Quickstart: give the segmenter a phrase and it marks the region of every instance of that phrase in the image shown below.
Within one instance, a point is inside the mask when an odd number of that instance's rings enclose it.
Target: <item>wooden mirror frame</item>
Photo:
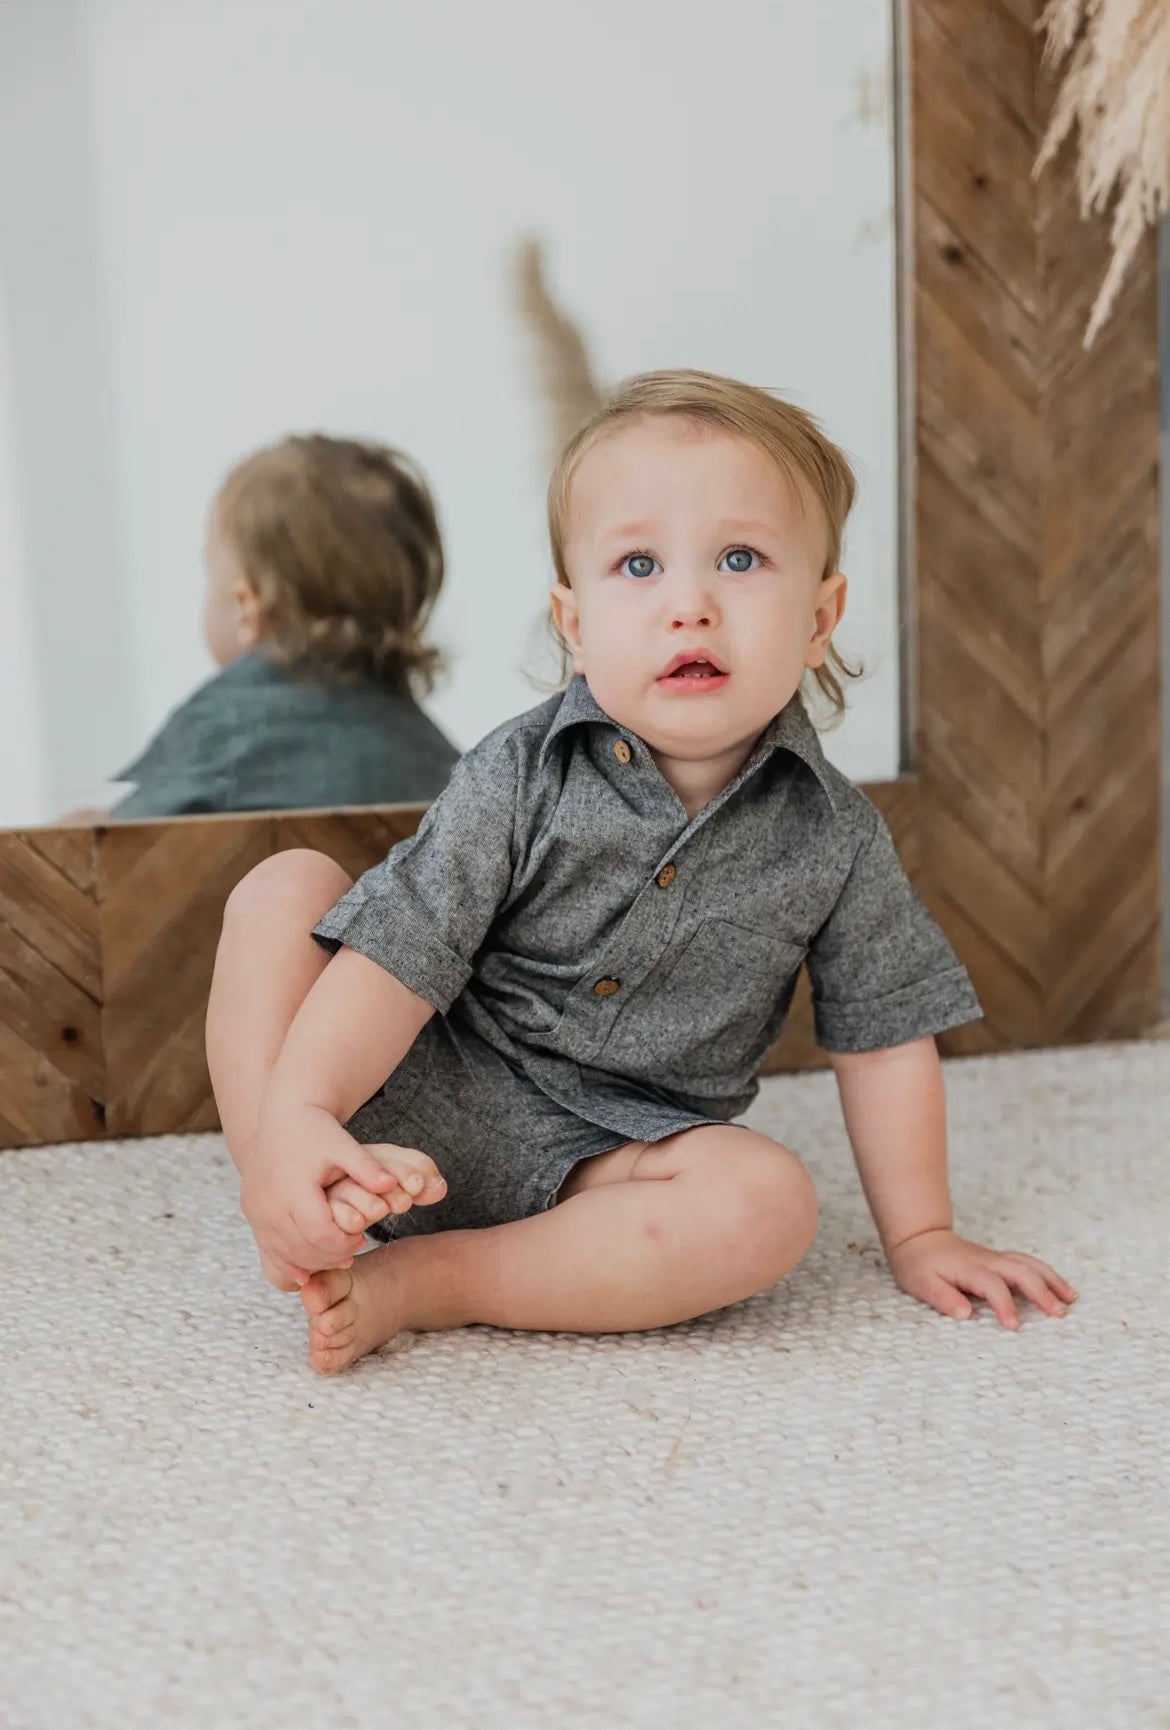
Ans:
[[[1081,339],[1107,259],[1106,225],[1079,216],[1068,152],[1037,181],[1032,172],[1054,89],[1041,64],[1035,0],[907,0],[900,18],[910,111],[902,119],[902,316],[908,408],[903,458],[910,579],[906,665],[911,773],[865,789],[886,814],[907,867],[973,976],[987,1019],[941,1040],[951,1054],[1118,1038],[1145,1033],[1161,1018],[1159,384],[1155,239],[1149,237],[1110,320],[1089,353]],[[416,828],[423,805],[391,808],[190,818],[83,829],[41,828],[0,833],[0,1146],[211,1129],[217,1122],[203,1055],[203,1014],[222,908],[230,888],[261,858],[291,846],[321,847],[355,876]],[[816,1062],[806,987],[764,1072]]]

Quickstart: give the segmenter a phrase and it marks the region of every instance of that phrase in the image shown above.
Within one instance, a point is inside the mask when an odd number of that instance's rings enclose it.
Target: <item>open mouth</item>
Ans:
[[[705,659],[697,659],[682,663],[659,680],[664,683],[676,683],[686,681],[724,681],[728,675]]]

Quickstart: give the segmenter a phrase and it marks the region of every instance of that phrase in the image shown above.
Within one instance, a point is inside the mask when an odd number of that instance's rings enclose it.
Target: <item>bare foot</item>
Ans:
[[[301,1301],[309,1317],[309,1358],[311,1368],[321,1374],[336,1373],[353,1361],[387,1343],[401,1327],[401,1292],[394,1264],[396,1246],[387,1245],[357,1256],[351,1268],[328,1270],[313,1274],[300,1290]]]

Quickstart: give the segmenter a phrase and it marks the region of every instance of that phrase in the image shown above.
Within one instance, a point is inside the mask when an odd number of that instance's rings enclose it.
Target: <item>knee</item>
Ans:
[[[726,1188],[725,1230],[738,1255],[757,1272],[760,1289],[771,1284],[791,1270],[807,1254],[815,1238],[819,1217],[818,1199],[812,1177],[796,1155],[768,1138],[752,1135],[755,1145],[740,1151]]]
[[[240,923],[252,925],[258,917],[295,910],[299,913],[312,913],[315,921],[352,886],[352,881],[336,862],[317,851],[301,848],[285,850],[269,857],[253,868],[230,892],[224,910],[224,929]]]

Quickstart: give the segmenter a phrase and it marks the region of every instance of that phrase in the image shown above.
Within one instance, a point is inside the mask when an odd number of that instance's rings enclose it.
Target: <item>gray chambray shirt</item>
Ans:
[[[782,1027],[802,962],[812,975],[818,1041],[831,1052],[855,1052],[898,1045],[978,1018],[981,1012],[969,978],[900,866],[885,822],[869,800],[829,763],[798,696],[768,725],[738,774],[691,820],[642,740],[599,708],[584,677],[575,675],[567,690],[497,727],[461,759],[413,836],[395,845],[326,915],[313,934],[332,951],[342,943],[374,959],[463,1030],[479,1035],[556,1102],[634,1139],[661,1135],[664,1108],[684,1107],[710,1120],[737,1117],[759,1092],[754,1070]]]

